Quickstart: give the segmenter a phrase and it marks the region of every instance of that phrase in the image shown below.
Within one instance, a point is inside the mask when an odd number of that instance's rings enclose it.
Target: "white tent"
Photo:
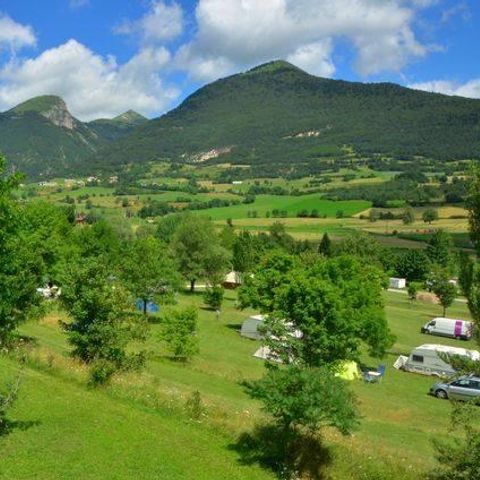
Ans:
[[[230,288],[230,289],[238,287],[242,284],[242,280],[240,272],[232,271],[225,276],[223,283],[224,288]]]
[[[245,320],[242,325],[241,330],[241,336],[255,340],[260,340],[264,336],[260,331],[259,333],[258,327],[264,325],[265,317],[262,315],[254,315]]]

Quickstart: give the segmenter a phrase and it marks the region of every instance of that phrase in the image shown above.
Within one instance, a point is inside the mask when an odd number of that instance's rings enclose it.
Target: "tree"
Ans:
[[[435,440],[434,445],[437,452],[437,457],[439,464],[427,476],[427,480],[477,480],[480,470],[480,427],[479,429],[480,419],[478,405],[467,402],[463,404],[454,403],[452,413],[449,440],[443,441]]]
[[[328,233],[325,233],[322,238],[318,248],[318,253],[323,255],[326,257],[330,257],[332,254],[332,244],[330,239],[328,235]]]
[[[293,257],[282,254],[272,254],[260,266],[254,277],[247,280],[240,290],[239,298],[242,306],[252,306],[267,315],[266,328],[271,333],[266,340],[266,345],[286,363],[293,361],[314,367],[350,359],[355,359],[362,345],[366,345],[372,355],[382,355],[392,342],[383,310],[382,290],[385,284],[383,273],[379,269],[351,257],[344,256],[331,259],[321,259],[312,265],[310,259],[307,265],[301,263]],[[302,331],[302,338],[292,333],[296,331]]]
[[[261,255],[264,250],[264,246],[258,241],[258,237],[247,231],[242,231],[236,238],[233,247],[233,252],[232,261],[234,271],[244,274],[253,272],[257,265]]]
[[[184,361],[188,360],[199,351],[197,332],[197,319],[198,315],[195,308],[190,307],[183,310],[177,311],[173,311],[168,312],[164,320],[162,329],[161,338],[166,342],[168,350],[170,351],[174,359]]]
[[[127,348],[130,342],[134,340],[145,340],[146,332],[146,325],[131,311],[132,299],[122,286],[116,282],[105,262],[98,258],[90,258],[85,260],[80,264],[72,264],[64,274],[61,301],[73,320],[69,323],[65,323],[64,328],[67,333],[69,342],[73,347],[72,354],[87,363],[93,365],[92,374],[97,375],[100,371],[95,369],[100,365],[100,369],[105,375],[103,379],[106,382],[115,371],[142,366],[144,359],[143,353],[128,353]]]
[[[478,254],[480,254],[480,167],[476,162],[472,162],[469,169],[468,186],[468,194],[466,200],[466,207],[469,213],[470,236]]]
[[[432,290],[438,298],[443,308],[443,316],[445,317],[447,308],[449,308],[453,303],[456,297],[457,293],[457,289],[455,285],[450,282],[447,272],[441,272],[433,281],[433,286]]]
[[[398,255],[395,264],[395,273],[401,278],[405,278],[408,282],[419,281],[424,281],[430,269],[430,261],[426,254],[422,250],[408,249]]]
[[[329,368],[301,368],[291,365],[286,368],[270,368],[262,379],[244,384],[247,392],[252,398],[260,400],[264,406],[264,410],[271,415],[284,431],[302,428],[314,433],[322,426],[329,426],[337,428],[342,434],[348,434],[355,428],[358,422],[358,415],[354,396],[343,381],[335,376]]]
[[[415,212],[413,208],[411,207],[409,207],[405,209],[405,210],[402,217],[402,220],[405,225],[409,225],[415,222]]]
[[[68,217],[69,213],[66,208],[62,208],[42,200],[36,200],[26,204],[21,211],[23,218],[21,230],[24,237],[28,243],[28,247],[36,256],[38,260],[38,267],[45,280],[57,282],[62,264],[66,259],[71,260],[71,237],[73,230],[73,226]]]
[[[181,280],[177,272],[176,266],[166,246],[153,237],[146,237],[129,242],[126,246],[122,263],[121,274],[129,289],[135,296],[143,301],[145,315],[147,312],[147,305],[149,301],[156,299],[164,300],[181,287]]]
[[[204,295],[204,300],[207,305],[214,310],[220,310],[223,302],[224,296],[224,288],[219,285],[213,285],[215,286],[210,286],[206,288]]]
[[[13,190],[18,187],[22,177],[16,174],[9,176],[5,175],[5,159],[0,154],[0,349],[8,346],[18,325],[27,319],[39,300],[36,290],[40,281],[42,273],[41,262],[30,247],[28,240],[22,231],[22,213],[19,207],[12,199]]]
[[[475,267],[475,263],[470,257],[468,253],[464,252],[460,252],[458,257],[459,269],[459,274],[458,279],[461,290],[463,294],[468,298],[472,286],[474,275]]]
[[[451,236],[446,232],[442,230],[437,230],[428,241],[426,249],[426,253],[432,263],[440,266],[444,268],[449,268],[451,261],[451,250],[453,246]]]
[[[158,222],[156,235],[159,240],[167,244],[170,244],[172,240],[176,230],[185,217],[185,215],[181,213],[171,214],[161,218]]]
[[[409,282],[407,288],[407,293],[410,300],[413,301],[417,299],[417,295],[420,289],[420,284],[417,282]]]
[[[439,216],[438,215],[438,211],[434,209],[430,208],[424,211],[422,215],[422,218],[425,223],[429,223],[430,224],[434,221],[438,220]]]
[[[220,244],[219,238],[216,233],[213,223],[205,218],[190,215],[184,217],[182,221],[178,226],[172,239],[172,247],[179,266],[179,270],[186,280],[190,282],[190,291],[194,291],[196,281],[206,274],[210,279],[217,278],[224,273],[227,268],[229,256],[228,253]]]

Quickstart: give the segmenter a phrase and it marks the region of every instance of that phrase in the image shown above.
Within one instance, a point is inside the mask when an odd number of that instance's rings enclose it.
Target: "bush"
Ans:
[[[94,387],[101,386],[108,384],[113,376],[117,369],[114,364],[106,360],[99,360],[93,364],[90,370],[90,385]]]
[[[165,319],[161,336],[165,342],[174,359],[184,361],[189,360],[194,354],[198,353],[198,339],[196,335],[197,325],[197,312],[195,308],[190,307],[180,311],[170,311]]]
[[[222,306],[224,295],[224,291],[223,287],[219,286],[214,286],[207,288],[204,294],[204,300],[206,305],[215,310],[219,310]]]
[[[0,436],[7,434],[10,430],[11,424],[7,417],[8,412],[15,402],[17,398],[20,385],[20,378],[18,377],[8,385],[4,391],[0,391]]]

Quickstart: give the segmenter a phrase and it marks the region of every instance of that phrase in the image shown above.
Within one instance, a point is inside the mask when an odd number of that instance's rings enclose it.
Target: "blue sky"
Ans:
[[[40,94],[55,94],[64,97],[74,115],[83,120],[113,116],[131,108],[151,117],[159,115],[175,106],[202,84],[273,59],[285,59],[315,75],[358,81],[391,81],[431,91],[480,98],[480,0],[144,0],[0,0],[0,110],[5,110],[24,100]]]

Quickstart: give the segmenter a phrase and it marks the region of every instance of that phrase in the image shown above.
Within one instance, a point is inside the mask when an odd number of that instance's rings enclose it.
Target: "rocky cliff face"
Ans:
[[[40,114],[47,119],[56,126],[72,130],[76,127],[78,122],[69,112],[65,103],[62,99],[58,99],[56,103],[52,104],[48,110],[42,111],[41,110]]]

